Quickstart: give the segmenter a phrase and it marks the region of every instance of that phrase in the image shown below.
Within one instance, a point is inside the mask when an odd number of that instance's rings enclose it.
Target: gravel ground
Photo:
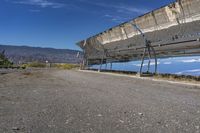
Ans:
[[[200,133],[200,88],[196,86],[189,86],[177,84],[164,83],[141,79],[137,79],[110,75],[63,70],[48,69],[39,70],[14,70],[7,72],[0,73],[0,133],[131,133],[135,132],[138,133],[142,132],[153,133],[176,133],[182,132]]]

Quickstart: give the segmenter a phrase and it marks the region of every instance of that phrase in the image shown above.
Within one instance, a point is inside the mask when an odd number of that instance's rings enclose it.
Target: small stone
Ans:
[[[101,117],[102,117],[102,114],[99,114],[96,116]]]
[[[52,127],[56,126],[54,125],[49,124],[48,127],[52,128]]]
[[[122,123],[124,123],[124,121],[122,120],[118,120]]]
[[[143,113],[137,113],[141,116],[143,116]]]
[[[88,126],[92,125],[90,123],[86,123],[87,127]]]
[[[68,124],[74,119],[71,117],[69,118],[65,121],[65,124]],[[80,119],[80,121],[81,121],[81,120]]]
[[[20,130],[20,128],[16,127],[12,127],[12,130]]]
[[[161,124],[160,120],[159,122],[158,120],[157,124]]]
[[[195,126],[195,127],[198,131],[199,127],[199,126]]]
[[[65,124],[67,124],[71,121],[67,120],[66,119]]]

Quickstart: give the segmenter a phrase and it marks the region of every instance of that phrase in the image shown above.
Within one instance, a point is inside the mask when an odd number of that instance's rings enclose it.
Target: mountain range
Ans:
[[[16,64],[19,64],[33,62],[45,62],[47,61],[51,63],[80,63],[82,59],[82,52],[77,50],[62,49],[46,48],[37,47],[21,46],[2,45],[0,45],[0,52],[4,51],[5,49],[5,56],[12,62]],[[78,55],[80,56],[77,56]]]

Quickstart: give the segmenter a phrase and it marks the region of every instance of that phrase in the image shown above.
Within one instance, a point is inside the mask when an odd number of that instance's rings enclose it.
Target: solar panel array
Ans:
[[[83,50],[85,54],[85,58],[89,64],[98,64],[108,62],[120,62],[134,60],[139,60],[143,57],[144,53],[144,49],[146,46],[145,41],[147,41],[154,49],[157,57],[163,58],[166,57],[180,56],[193,55],[200,55],[200,40],[199,42],[200,34],[200,0],[179,0],[175,2],[146,14],[134,19],[107,30],[101,33],[84,40],[77,43]],[[133,27],[136,26],[137,28]]]

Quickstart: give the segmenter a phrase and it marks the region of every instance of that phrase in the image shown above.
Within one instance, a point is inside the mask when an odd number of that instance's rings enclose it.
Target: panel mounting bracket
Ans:
[[[134,29],[135,29],[140,32],[140,33],[142,36],[144,43],[144,47],[145,45],[141,61],[141,67],[140,65],[139,75],[142,76],[144,75],[143,71],[142,71],[144,66],[144,62],[146,54],[147,52],[148,58],[148,66],[147,66],[148,68],[146,73],[149,74],[150,74],[151,59],[153,55],[155,61],[155,65],[154,74],[158,73],[157,72],[157,63],[158,65],[157,60],[157,56],[154,48],[151,44],[151,41],[148,40],[145,35],[139,27],[135,24],[131,23]]]

